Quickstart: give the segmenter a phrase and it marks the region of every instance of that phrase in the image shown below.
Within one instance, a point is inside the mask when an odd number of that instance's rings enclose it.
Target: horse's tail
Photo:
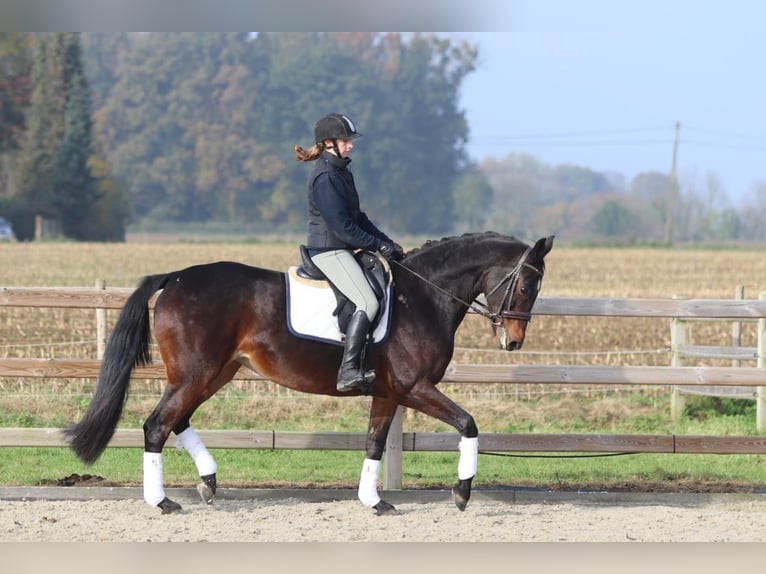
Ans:
[[[80,422],[64,430],[71,448],[82,461],[89,465],[97,460],[109,443],[119,422],[128,393],[131,372],[135,366],[148,364],[152,361],[149,345],[151,339],[148,303],[154,293],[163,288],[169,275],[154,275],[145,277],[134,292],[129,297],[118,318],[105,350],[98,381],[93,397],[84,416]]]

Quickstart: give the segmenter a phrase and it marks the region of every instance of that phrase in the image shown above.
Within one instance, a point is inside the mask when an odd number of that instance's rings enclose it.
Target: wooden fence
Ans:
[[[693,324],[708,320],[704,318],[687,318],[673,317],[670,322],[671,358],[670,365],[674,367],[683,366],[687,358],[708,359],[730,362],[732,366],[739,366],[743,361],[755,363],[757,367],[763,368],[766,364],[766,322],[762,319],[747,319],[747,321],[757,321],[756,346],[741,346],[741,337],[742,319],[732,321],[730,345],[698,345],[688,343]],[[682,415],[686,401],[684,396],[690,394],[734,398],[756,399],[756,424],[759,431],[766,429],[766,393],[757,387],[737,386],[673,386],[671,401],[671,415],[674,420],[679,420]],[[744,300],[744,287],[738,286],[735,291],[735,300]],[[683,295],[677,293],[673,299],[683,299]],[[766,293],[761,293],[759,299],[766,299]]]
[[[452,364],[442,382],[470,384],[490,383],[592,385],[644,385],[703,387],[753,387],[758,398],[764,396],[764,370],[759,367],[642,366],[518,365]],[[613,435],[609,434],[494,434],[481,434],[481,450],[487,452],[583,452],[654,453],[766,454],[766,437],[748,436]],[[676,319],[758,320],[760,333],[766,324],[766,299],[640,299],[541,297],[535,305],[534,315],[621,317],[655,317]],[[201,436],[210,448],[230,448],[359,450],[364,449],[365,433],[199,430]],[[7,288],[0,288],[0,307],[94,308],[101,324],[104,309],[120,309],[132,289],[76,288]],[[457,449],[457,433],[403,433],[400,411],[390,433],[384,461],[383,486],[387,489],[401,488],[402,451],[452,451]],[[100,365],[99,359],[72,360],[0,358],[0,377],[59,378],[97,378]],[[40,447],[45,446],[65,446],[59,429],[32,429],[0,428],[0,446]],[[144,445],[140,429],[118,429],[110,445],[114,447],[140,447]],[[134,369],[133,379],[164,379],[164,366],[160,363]],[[237,379],[264,380],[256,373],[243,368],[236,375]],[[106,327],[98,327],[99,348],[106,337]]]

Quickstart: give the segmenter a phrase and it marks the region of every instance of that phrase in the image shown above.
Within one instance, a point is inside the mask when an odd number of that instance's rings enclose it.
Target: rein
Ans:
[[[529,312],[514,311],[511,309],[516,286],[522,267],[529,268],[542,276],[542,272],[525,261],[532,249],[530,246],[525,251],[514,268],[508,273],[485,295],[487,298],[507,282],[507,287],[499,305],[500,311],[494,312],[489,305],[476,301],[469,303],[431,281],[398,261],[394,261],[396,264],[429,285],[478,314],[490,320],[495,327],[501,326],[501,320],[508,319],[522,320],[529,322],[532,316]],[[507,299],[507,310],[502,309]]]

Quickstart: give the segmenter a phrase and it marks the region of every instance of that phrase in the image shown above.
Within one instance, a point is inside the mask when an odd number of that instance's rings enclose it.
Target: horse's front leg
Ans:
[[[453,487],[452,492],[455,503],[462,512],[465,509],[470,498],[472,481],[477,472],[478,466],[478,436],[474,437],[462,436],[459,445],[460,457],[458,467],[458,481]]]
[[[396,514],[397,512],[394,506],[381,499],[377,490],[380,464],[385,447],[386,441],[398,404],[390,399],[375,397],[372,402],[366,445],[366,457],[364,461],[358,487],[358,498],[366,506],[373,508],[377,515]]]
[[[409,393],[399,398],[403,406],[412,408],[452,426],[460,433],[461,437],[459,445],[460,456],[458,466],[458,481],[452,489],[453,498],[457,507],[464,511],[470,498],[473,478],[476,474],[478,466],[478,429],[474,419],[471,415],[438,390],[434,384],[428,380],[422,380],[413,386]]]

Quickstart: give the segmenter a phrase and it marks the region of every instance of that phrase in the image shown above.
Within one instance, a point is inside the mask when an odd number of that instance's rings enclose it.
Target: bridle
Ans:
[[[397,261],[395,263],[423,281],[478,314],[488,319],[492,322],[493,327],[500,327],[504,319],[513,319],[529,322],[532,316],[530,312],[512,311],[517,282],[523,267],[533,270],[542,278],[543,272],[525,261],[533,248],[527,248],[513,269],[506,274],[485,296],[487,300],[486,304],[479,301],[467,302],[442,288],[408,267]],[[506,285],[504,293],[497,312],[493,311],[489,303],[489,297],[504,285]]]
[[[530,312],[512,311],[516,287],[522,267],[526,267],[534,271],[542,277],[543,273],[538,269],[525,261],[531,251],[532,247],[528,247],[525,251],[514,268],[503,277],[485,296],[487,301],[486,305],[478,301],[474,301],[471,306],[474,311],[491,320],[494,327],[500,327],[504,319],[514,319],[529,322],[532,316]],[[489,297],[505,284],[507,284],[504,294],[500,301],[498,312],[493,312],[489,304]]]

